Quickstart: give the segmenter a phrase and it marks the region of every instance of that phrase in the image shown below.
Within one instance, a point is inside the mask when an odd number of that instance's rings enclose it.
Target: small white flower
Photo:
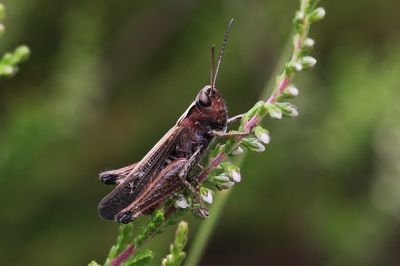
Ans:
[[[309,18],[310,22],[316,22],[323,19],[325,17],[326,13],[325,9],[321,7],[319,7],[312,11],[310,15],[309,14]]]
[[[305,16],[305,13],[301,11],[297,11],[296,14],[296,19],[302,21],[300,20],[304,20]]]
[[[302,60],[303,66],[308,67],[313,67],[317,62],[318,61],[314,58],[310,56],[306,56],[302,58]]]
[[[280,109],[276,108],[272,110],[271,109],[269,113],[272,119],[273,118],[280,120],[281,118],[282,120],[282,111]]]
[[[257,152],[261,152],[265,151],[265,146],[260,142],[255,142],[255,143],[257,146],[257,148],[253,151]]]
[[[213,192],[210,190],[206,188],[202,188],[201,193],[200,193],[203,200],[205,202],[209,204],[212,204],[213,200]]]
[[[287,107],[288,112],[289,110],[289,115],[292,117],[296,117],[298,116],[298,112],[297,108],[292,105],[291,105]]]
[[[293,66],[295,70],[299,72],[300,71],[303,69],[303,65],[297,62],[296,62],[292,64],[294,65]]]
[[[304,39],[304,43],[303,41],[304,46],[308,48],[312,48],[314,46],[315,42],[313,39],[306,37],[308,38]]]
[[[326,13],[325,9],[321,7],[318,8],[314,10],[316,18],[321,19],[325,17]]]
[[[289,94],[289,95],[294,97],[297,96],[298,96],[299,92],[299,90],[294,86],[289,86],[287,89],[287,94]]]
[[[269,133],[267,130],[260,126],[257,126],[254,130],[255,135],[262,143],[267,144],[270,142],[270,138]]]
[[[183,209],[185,209],[189,207],[189,205],[186,199],[183,195],[180,195],[178,199],[175,202],[175,207]]]
[[[233,154],[231,155],[238,155],[242,153],[243,153],[243,149],[239,146],[238,147],[234,149],[231,153]]]
[[[256,137],[259,139],[259,140],[265,144],[268,144],[270,141],[270,135],[266,132],[263,133]]]
[[[241,175],[239,170],[240,169],[236,170],[230,172],[231,180],[237,183],[239,183],[241,180]]]

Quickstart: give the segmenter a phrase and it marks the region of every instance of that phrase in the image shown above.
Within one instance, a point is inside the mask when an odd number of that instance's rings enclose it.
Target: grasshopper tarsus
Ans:
[[[116,218],[117,221],[121,223],[126,224],[132,221],[131,217],[132,215],[131,213],[127,212],[125,213],[123,213]]]
[[[100,181],[107,185],[116,185],[118,182],[119,176],[114,174],[105,174],[101,173],[99,177]]]
[[[194,209],[193,212],[194,214],[203,219],[207,218],[209,216],[209,212],[207,208],[205,207],[199,207],[201,208]]]

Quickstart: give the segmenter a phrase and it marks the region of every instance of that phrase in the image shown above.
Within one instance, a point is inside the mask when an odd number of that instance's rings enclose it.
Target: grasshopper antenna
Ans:
[[[210,81],[210,85],[214,84],[213,83],[215,72],[215,47],[214,44],[211,48],[211,66]]]
[[[225,33],[223,43],[220,52],[216,68],[216,69],[211,71],[214,72],[214,73],[212,77],[211,84],[211,88],[214,89],[215,89],[215,84],[218,73],[222,60],[227,43],[229,35],[229,33],[233,24],[234,19],[232,18],[229,23],[227,29]],[[213,47],[212,49],[212,59],[213,57]],[[213,58],[212,61],[214,61]],[[214,63],[211,64],[214,65]]]

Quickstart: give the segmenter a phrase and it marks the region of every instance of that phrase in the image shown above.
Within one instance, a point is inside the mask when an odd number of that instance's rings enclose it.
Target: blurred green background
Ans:
[[[142,1],[93,1],[14,0],[5,2],[7,10],[6,33],[0,41],[0,54],[26,42],[33,54],[13,79],[0,79],[0,235],[0,265],[85,265],[93,258],[102,263],[116,236],[117,224],[100,218],[97,213],[97,203],[111,189],[98,181],[98,171],[124,166],[140,159],[175,122],[209,78],[209,51],[212,44],[221,44],[228,18],[236,18],[217,85],[229,105],[231,115],[246,111],[254,104],[272,73],[290,33],[293,14],[298,7],[298,1],[198,1],[194,0]],[[249,154],[242,168],[242,183],[235,187],[204,255],[201,265],[398,265],[400,258],[400,107],[399,103],[400,53],[399,2],[386,0],[321,1],[327,12],[327,18],[314,26],[310,36],[316,40],[315,56],[319,62],[313,71],[299,75],[295,83],[300,89],[300,96],[293,102],[299,107],[300,115],[297,119],[264,122],[272,135],[272,141],[264,154]],[[174,228],[150,241],[158,256],[166,255]],[[188,215],[192,240],[199,221]]]

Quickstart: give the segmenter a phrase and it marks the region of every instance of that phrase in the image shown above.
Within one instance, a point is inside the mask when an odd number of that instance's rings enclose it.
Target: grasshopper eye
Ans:
[[[201,107],[209,107],[211,104],[211,100],[209,96],[203,91],[201,91],[198,98],[198,103],[199,103]]]

